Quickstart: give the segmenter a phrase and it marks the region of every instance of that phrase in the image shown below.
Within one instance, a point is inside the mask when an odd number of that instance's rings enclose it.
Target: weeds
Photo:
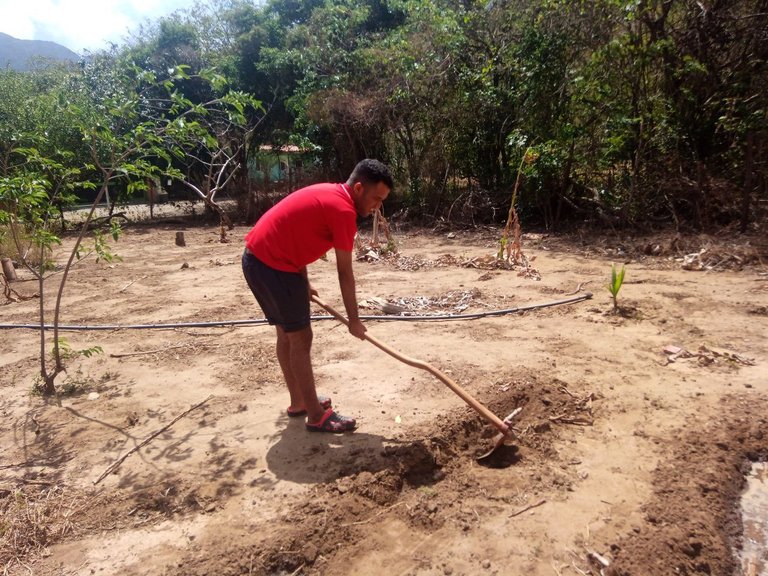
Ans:
[[[23,565],[21,559],[33,554],[61,539],[75,529],[72,520],[73,516],[81,510],[82,506],[77,496],[70,496],[60,486],[45,487],[38,492],[21,489],[12,490],[4,496],[0,496],[0,565],[4,566],[6,574],[13,564]]]
[[[95,384],[94,380],[89,376],[83,374],[82,370],[78,368],[74,375],[68,375],[57,392],[62,396],[75,396],[87,392],[93,388]]]
[[[80,394],[93,388],[95,384],[94,380],[91,376],[85,375],[79,367],[73,376],[68,374],[59,391],[62,396],[72,396]],[[65,360],[71,360],[80,357],[90,358],[96,354],[103,354],[103,349],[99,346],[94,346],[78,350],[74,349],[65,338],[61,337],[57,341],[57,348],[60,359]],[[32,392],[32,396],[46,395],[46,389],[45,380],[40,376],[35,380]],[[111,374],[107,373],[106,380],[102,376],[101,382],[105,381],[111,378]],[[51,356],[55,356],[52,351]]]
[[[0,257],[10,257],[14,262],[20,262],[24,257],[29,264],[39,267],[41,264],[39,251],[30,249],[33,243],[32,235],[23,228],[18,230],[20,245],[23,252],[20,252],[8,225],[2,225],[0,228]],[[46,268],[53,265],[50,260],[53,252],[49,249],[44,251],[43,256]]]

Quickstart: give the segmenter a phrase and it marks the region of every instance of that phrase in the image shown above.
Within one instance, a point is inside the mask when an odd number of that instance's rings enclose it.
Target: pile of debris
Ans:
[[[681,347],[672,345],[667,346],[662,350],[666,356],[667,364],[676,362],[679,359],[696,358],[700,365],[705,365],[716,364],[722,361],[745,366],[755,366],[755,360],[735,352],[721,349],[712,348],[702,344],[696,352],[689,351]]]
[[[425,269],[447,267],[459,267],[489,270],[518,270],[518,276],[541,281],[541,276],[537,269],[531,265],[530,261],[524,256],[524,264],[515,264],[493,255],[480,256],[469,258],[462,258],[449,254],[445,254],[433,259],[422,258],[414,256],[407,256],[396,252],[366,247],[365,251],[359,252],[356,260],[370,262],[384,262],[398,270],[407,271],[415,271]]]
[[[474,288],[470,290],[451,290],[434,297],[421,296],[409,297],[401,297],[387,300],[382,298],[374,297],[367,298],[359,303],[359,307],[379,311],[387,315],[412,316],[417,315],[422,316],[437,313],[459,314],[467,310],[472,305],[485,305],[477,299],[482,295],[478,289]]]

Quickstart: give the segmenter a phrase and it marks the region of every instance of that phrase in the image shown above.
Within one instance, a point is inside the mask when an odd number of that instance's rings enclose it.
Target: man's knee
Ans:
[[[309,349],[311,346],[313,339],[313,333],[310,325],[306,327],[298,330],[287,332],[283,330],[282,335],[286,340],[292,350]],[[279,332],[278,340],[280,340],[280,334]]]

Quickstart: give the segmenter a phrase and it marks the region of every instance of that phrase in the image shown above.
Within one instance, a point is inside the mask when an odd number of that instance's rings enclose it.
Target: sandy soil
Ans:
[[[24,329],[0,330],[0,506],[4,519],[0,563],[8,574],[191,575],[215,574],[572,575],[604,573],[618,575],[739,574],[742,531],[738,502],[749,463],[768,457],[768,356],[766,247],[749,238],[667,238],[621,239],[527,235],[522,246],[541,277],[475,267],[496,250],[499,230],[445,233],[395,232],[401,257],[356,264],[360,300],[378,298],[431,313],[480,312],[547,303],[591,290],[592,300],[464,321],[367,322],[371,335],[442,370],[501,417],[521,406],[512,438],[489,467],[474,460],[489,445],[494,430],[432,374],[401,364],[331,320],[314,323],[317,386],[341,412],[359,418],[359,430],[346,436],[307,434],[301,421],[284,415],[288,400],[273,354],[273,328],[262,325],[71,331],[63,334],[74,351],[100,346],[104,353],[71,358],[59,397],[47,400],[31,394],[37,370],[38,333]],[[72,271],[64,297],[61,323],[81,326],[230,321],[262,317],[239,270],[243,226],[230,232],[230,243],[219,242],[219,228],[160,224],[129,227],[114,249],[124,260],[110,264],[87,259]],[[342,309],[332,260],[311,266],[312,282],[329,303]],[[39,302],[34,299],[0,305],[0,323],[34,323]],[[627,262],[627,276],[615,314],[606,288],[612,262]],[[162,429],[100,482],[94,483],[119,458]],[[12,287],[24,296],[37,291],[26,275]],[[175,246],[174,235],[183,228],[188,246]]]

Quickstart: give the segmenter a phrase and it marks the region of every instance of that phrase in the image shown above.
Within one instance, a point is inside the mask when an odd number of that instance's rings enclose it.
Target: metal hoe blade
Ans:
[[[504,444],[505,441],[512,431],[512,420],[522,411],[522,407],[518,407],[503,420],[504,423],[507,427],[507,431],[498,433],[494,438],[492,446],[489,450],[476,458],[476,461],[481,463],[491,459],[501,448]]]

